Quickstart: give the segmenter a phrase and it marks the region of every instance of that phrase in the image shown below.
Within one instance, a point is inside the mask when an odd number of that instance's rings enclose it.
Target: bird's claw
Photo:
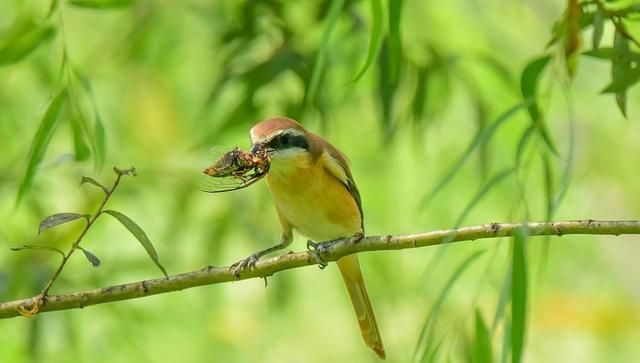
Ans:
[[[320,269],[327,267],[328,263],[322,259],[321,254],[328,252],[328,246],[324,243],[316,243],[311,240],[307,240],[307,249],[311,255],[315,258],[317,264]]]
[[[238,261],[234,263],[230,266],[229,270],[235,278],[239,277],[240,273],[246,270],[250,271],[255,268],[255,266],[258,261],[260,257],[258,254],[252,254],[244,259]]]

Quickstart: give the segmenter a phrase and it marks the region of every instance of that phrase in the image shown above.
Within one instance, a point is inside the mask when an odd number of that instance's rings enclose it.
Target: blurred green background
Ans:
[[[59,263],[58,255],[40,251],[11,252],[11,246],[38,242],[66,250],[82,228],[78,221],[36,235],[38,223],[45,216],[59,212],[91,213],[102,199],[99,189],[78,185],[81,176],[91,176],[109,185],[115,177],[110,168],[135,166],[140,175],[125,180],[108,205],[134,219],[150,236],[169,274],[194,270],[209,264],[223,266],[274,243],[280,231],[265,183],[237,192],[213,195],[200,192],[201,169],[209,164],[209,148],[216,145],[249,147],[249,127],[263,119],[279,115],[294,117],[348,154],[362,196],[367,234],[400,234],[492,222],[555,219],[631,219],[640,217],[638,170],[640,159],[639,95],[625,76],[622,58],[577,56],[571,41],[582,39],[580,51],[593,50],[592,38],[602,36],[600,47],[636,54],[638,48],[598,14],[593,1],[581,2],[581,30],[571,30],[573,1],[554,0],[362,1],[213,1],[113,0],[39,1],[3,0],[0,7],[0,300],[5,301],[36,295]],[[312,266],[271,276],[267,289],[261,279],[210,286],[135,300],[0,321],[0,362],[374,362],[379,360],[361,341],[355,318],[335,267],[321,271]],[[362,254],[361,261],[390,362],[454,362],[485,361],[489,355],[476,355],[480,342],[476,313],[487,325],[493,362],[511,360],[509,291],[504,292],[507,309],[498,309],[511,266],[511,239],[459,243],[449,246]],[[640,245],[636,236],[565,236],[527,240],[527,294],[524,362],[640,362]],[[64,293],[157,277],[160,273],[134,238],[112,218],[100,218],[81,244],[100,258],[103,264],[95,269],[79,254],[74,255],[51,292]],[[557,156],[537,131],[527,132],[533,122],[522,104],[522,89],[537,85],[536,97]],[[49,137],[34,137],[51,101],[63,89],[68,90]],[[637,34],[638,5],[631,0],[606,2],[611,9],[631,9],[621,20],[630,35]],[[532,81],[521,76],[527,64],[546,53],[552,56],[544,71]],[[600,93],[612,79],[629,83],[614,95]],[[38,139],[47,145],[40,162],[33,157]],[[298,236],[291,249],[303,251],[305,238]],[[503,120],[488,138],[488,125]],[[454,272],[471,257],[466,269],[458,276]],[[629,72],[640,58],[632,58],[626,67]],[[628,120],[619,112],[626,101]],[[515,114],[499,117],[516,106]],[[546,48],[555,33],[559,40]]]

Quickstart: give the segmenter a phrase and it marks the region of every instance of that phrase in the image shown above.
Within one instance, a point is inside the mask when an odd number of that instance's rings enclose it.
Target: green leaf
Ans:
[[[619,71],[613,81],[600,92],[607,93],[624,94],[628,88],[640,81],[640,65],[634,68],[620,67]]]
[[[421,120],[424,114],[425,108],[426,103],[428,99],[427,97],[428,84],[431,74],[431,70],[429,66],[419,67],[417,74],[417,82],[412,103],[411,103],[413,119],[417,122]]]
[[[101,263],[97,256],[96,256],[92,253],[84,248],[78,246],[79,249],[81,249],[85,256],[87,260],[91,263],[93,267],[99,267]]]
[[[504,330],[502,342],[502,348],[499,363],[507,363],[509,354],[511,350],[511,336],[512,326],[511,321],[506,317],[504,324]]]
[[[56,29],[50,25],[36,25],[29,21],[20,20],[21,24],[14,24],[15,29],[10,29],[8,33],[14,33],[9,35],[7,39],[0,40],[0,65],[14,64],[25,57],[49,39],[55,35]],[[26,29],[27,24],[32,24]]]
[[[615,49],[611,47],[600,47],[599,49],[587,51],[582,53],[582,55],[592,57],[597,59],[606,60],[614,62],[621,62],[619,61],[629,62],[640,63],[640,53],[635,52],[631,50],[626,51],[623,49]]]
[[[440,293],[434,305],[430,310],[429,314],[424,324],[415,350],[413,356],[412,362],[420,362],[429,356],[429,350],[438,345],[434,344],[433,329],[441,308],[445,300],[455,283],[463,273],[484,251],[477,251],[465,259],[458,267],[451,276]]]
[[[553,213],[553,198],[554,194],[553,175],[553,171],[549,157],[547,153],[541,153],[543,172],[542,174],[543,178],[545,194],[546,219],[547,221],[551,220]]]
[[[104,163],[106,152],[105,132],[103,123],[96,109],[95,114],[94,134],[96,154],[95,159],[95,163],[97,170],[101,169]]]
[[[84,8],[97,9],[115,9],[119,8],[128,7],[134,4],[136,0],[69,0],[68,3],[75,6]]]
[[[510,264],[504,276],[502,284],[500,295],[494,316],[491,331],[495,332],[497,328],[499,323],[504,316],[504,313],[509,302],[511,297],[512,275],[512,268]]]
[[[84,129],[90,141],[91,146],[94,153],[94,160],[96,169],[101,169],[103,165],[106,155],[106,146],[104,125],[100,116],[96,100],[91,83],[88,77],[78,69],[75,67],[71,67],[72,72],[79,81],[83,88],[90,98],[93,110],[94,120],[94,127],[92,133],[86,126]]]
[[[516,231],[513,240],[512,269],[512,298],[511,313],[512,317],[511,342],[512,363],[518,363],[521,361],[522,353],[524,349],[526,326],[527,298],[527,292],[528,288],[527,275],[526,254],[525,250],[526,244],[526,231],[521,229]]]
[[[524,153],[535,130],[535,128],[533,125],[529,125],[520,138],[516,151],[516,165],[519,167],[521,164]]]
[[[53,135],[59,119],[59,115],[67,96],[66,87],[54,98],[48,107],[31,144],[28,163],[24,175],[20,184],[16,202],[17,205],[30,188],[35,174],[36,169],[44,157],[46,150]]]
[[[495,175],[481,188],[467,205],[459,217],[456,223],[456,228],[460,226],[464,221],[468,215],[484,196],[490,191],[499,183],[508,176],[518,169],[514,167],[502,170]]]
[[[105,186],[94,179],[90,177],[83,176],[81,180],[80,185],[87,183],[92,184],[102,189],[103,190],[105,194],[109,194],[110,190]]]
[[[393,84],[397,84],[402,56],[402,42],[400,29],[401,23],[402,7],[403,9],[404,0],[388,0],[388,7],[389,11],[388,20],[389,27],[388,46],[389,57],[390,79]]]
[[[49,229],[58,225],[66,223],[73,221],[77,219],[84,218],[88,221],[91,216],[87,214],[69,213],[57,213],[52,215],[48,216],[41,221],[39,225],[38,234],[39,234],[44,230]]]
[[[539,79],[543,70],[544,70],[552,57],[549,55],[545,55],[530,62],[522,72],[520,84],[521,92],[525,100],[526,99],[531,99],[535,101],[528,107],[528,111],[533,124],[536,126],[536,129],[546,144],[554,154],[558,155],[557,149],[554,144],[550,136],[543,119],[540,110],[536,101],[536,96]]]
[[[629,77],[629,73],[631,73],[631,65],[629,61],[621,59],[622,60],[612,61],[612,85],[622,83],[625,78]],[[614,38],[614,49],[617,54],[625,54],[629,53],[629,40],[623,35],[616,31]],[[627,101],[626,88],[615,90],[615,96],[617,104],[624,117],[627,117],[626,110]]]
[[[609,47],[602,47],[600,48],[591,50],[583,52],[582,55],[583,55],[599,59],[608,60],[612,60],[616,58],[618,56],[613,48]]]
[[[48,246],[40,245],[34,245],[26,244],[19,247],[12,247],[11,250],[14,251],[19,251],[31,249],[44,250],[46,250],[59,253],[64,259],[65,255],[64,252],[57,248]]]
[[[453,165],[440,181],[436,185],[431,192],[423,198],[421,204],[429,204],[433,199],[453,178],[458,172],[475,149],[484,144],[488,144],[492,137],[503,124],[514,116],[520,110],[532,104],[532,100],[525,100],[508,110],[497,118],[494,122],[477,134],[472,141],[467,147],[461,156]]]
[[[326,54],[328,50],[329,40],[341,13],[345,0],[333,0],[328,11],[325,25],[313,69],[312,74],[305,93],[304,100],[305,107],[308,107],[315,98],[320,84],[320,79],[323,72],[326,59]]]
[[[471,361],[477,363],[493,363],[493,356],[491,340],[491,335],[486,324],[483,319],[480,312],[476,307],[475,316],[475,339],[473,343]]]
[[[563,172],[560,185],[554,199],[552,209],[552,213],[555,212],[564,198],[569,188],[573,170],[574,157],[575,151],[575,139],[576,131],[575,122],[576,124],[575,115],[571,105],[569,107],[571,115],[569,122],[569,135],[568,139],[569,143],[569,147],[566,159],[566,163]]]
[[[379,52],[382,44],[382,39],[384,31],[384,10],[382,0],[369,0],[371,5],[372,15],[372,27],[368,53],[365,61],[360,70],[352,82],[356,82],[361,78],[371,65]]]
[[[79,119],[75,117],[70,118],[70,123],[75,154],[75,161],[83,161],[87,159],[90,154],[90,150],[86,142],[82,129],[81,123],[85,121]]]
[[[593,24],[592,47],[594,50],[598,50],[602,39],[603,33],[603,29],[604,15],[601,8],[597,6],[596,12],[594,16]]]
[[[59,0],[52,0],[47,14],[46,17],[46,18],[50,18],[55,12],[57,9],[59,4]]]
[[[380,105],[382,106],[382,124],[384,132],[385,141],[389,141],[393,137],[394,129],[392,120],[393,118],[393,102],[397,86],[392,83],[389,62],[389,50],[388,43],[386,40],[383,44],[378,60],[379,77],[378,78],[378,92]]]
[[[146,234],[135,222],[125,215],[117,211],[113,210],[106,210],[102,213],[107,213],[115,218],[128,229],[131,234],[133,234],[136,238],[142,245],[152,260],[167,278],[168,276],[165,269],[160,263],[158,255],[153,245],[149,239]]]

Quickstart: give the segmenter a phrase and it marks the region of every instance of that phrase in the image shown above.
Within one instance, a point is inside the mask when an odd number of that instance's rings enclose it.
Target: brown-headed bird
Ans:
[[[275,204],[281,227],[280,241],[277,245],[255,253],[233,265],[232,270],[236,273],[253,266],[260,257],[277,250],[284,248],[292,242],[292,233],[294,229],[315,241],[329,241],[348,237],[364,235],[361,198],[344,155],[328,142],[319,136],[306,130],[297,122],[289,118],[279,117],[260,122],[251,129],[252,151],[267,150],[271,156],[271,165],[266,179]],[[338,259],[337,263],[353,305],[364,341],[380,358],[385,358],[385,352],[372,307],[366,290],[357,255],[349,255]]]

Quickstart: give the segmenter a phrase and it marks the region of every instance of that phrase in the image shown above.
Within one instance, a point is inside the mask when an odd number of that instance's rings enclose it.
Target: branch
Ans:
[[[579,220],[573,221],[518,223],[494,223],[461,228],[406,235],[368,236],[357,242],[347,238],[326,248],[322,254],[322,261],[334,261],[346,255],[368,251],[395,250],[431,246],[450,242],[471,241],[479,239],[513,236],[519,229],[525,228],[529,236],[567,235],[571,234],[602,235],[640,234],[640,220],[605,221],[595,220]],[[199,270],[173,275],[166,278],[158,278],[91,290],[59,295],[49,295],[43,301],[37,312],[44,312],[71,309],[110,302],[137,298],[200,286],[254,278],[265,278],[277,272],[295,268],[317,264],[316,256],[311,252],[292,252],[276,257],[260,260],[253,270],[240,273],[237,277],[230,272],[228,267],[219,267],[209,266]],[[0,303],[0,319],[20,316],[19,309],[28,309],[38,302],[37,297]]]

